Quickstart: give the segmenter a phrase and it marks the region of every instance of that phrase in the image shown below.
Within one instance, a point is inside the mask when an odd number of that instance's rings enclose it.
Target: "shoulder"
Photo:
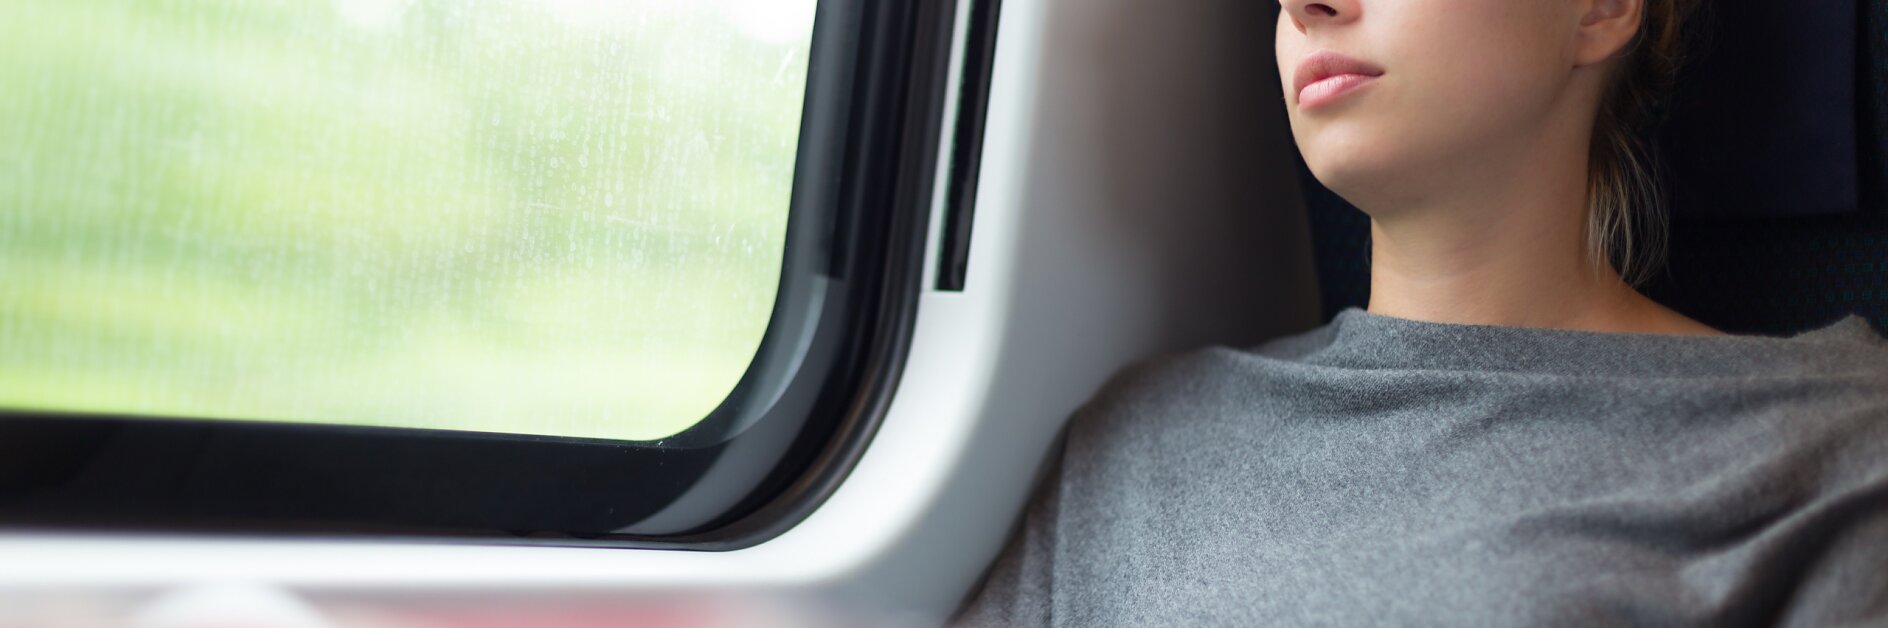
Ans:
[[[1078,413],[1092,421],[1166,415],[1192,408],[1215,405],[1223,393],[1251,373],[1253,366],[1249,352],[1221,346],[1214,346],[1157,355],[1139,361],[1115,372],[1082,407]]]
[[[1798,469],[1821,491],[1841,491],[1861,486],[1884,496],[1888,490],[1888,344],[1858,317],[1833,326],[1782,341],[1789,346],[1759,354],[1737,371],[1737,376],[1717,379],[1709,397],[1685,397],[1704,424],[1721,423],[1751,427],[1727,431],[1748,443],[1751,459]]]
[[[1132,364],[1116,372],[1071,416],[1068,431],[1070,453],[1079,456],[1108,456],[1112,452],[1144,460],[1162,459],[1167,451],[1182,456],[1210,443],[1204,441],[1238,435],[1263,428],[1262,418],[1281,397],[1273,394],[1283,383],[1290,364],[1257,351],[1223,346],[1212,346],[1154,356]]]
[[[1822,363],[1834,366],[1833,372],[1888,378],[1888,337],[1884,337],[1861,316],[1852,314],[1832,324],[1791,337],[1787,341],[1806,348],[1803,353]]]
[[[1221,348],[1203,348],[1164,354],[1143,359],[1116,372],[1071,416],[1068,431],[1070,453],[1076,455],[1097,455],[1102,450],[1142,447],[1158,439],[1176,423],[1214,404],[1215,391],[1223,387],[1222,380],[1229,376],[1233,360]]]
[[[1137,434],[1220,414],[1231,408],[1264,405],[1269,384],[1295,365],[1314,363],[1317,353],[1332,343],[1336,326],[1328,324],[1316,328],[1274,338],[1252,347],[1217,345],[1154,355],[1131,364],[1112,375],[1076,413],[1072,429]]]

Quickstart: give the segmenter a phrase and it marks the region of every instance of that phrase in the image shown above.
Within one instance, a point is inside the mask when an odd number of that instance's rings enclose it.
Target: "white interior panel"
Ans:
[[[243,538],[14,534],[0,538],[0,590],[15,595],[51,589],[107,593],[211,582],[259,583],[304,595],[434,593],[637,593],[727,587],[814,593],[824,598],[936,620],[953,611],[999,550],[1024,503],[1032,476],[1062,423],[1113,371],[1148,355],[1210,344],[1246,345],[1315,324],[1316,299],[1305,227],[1271,49],[1273,5],[1245,0],[1004,0],[967,290],[923,295],[910,360],[888,417],[849,480],[814,515],[771,543],[725,553]]]

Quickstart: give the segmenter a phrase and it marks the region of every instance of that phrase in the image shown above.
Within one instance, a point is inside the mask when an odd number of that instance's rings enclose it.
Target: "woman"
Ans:
[[[1217,348],[1154,360],[1120,375],[1074,416],[1061,460],[1034,498],[1019,534],[961,619],[967,626],[1753,624],[1840,625],[1888,623],[1888,346],[1857,316],[1789,339],[1725,335],[1641,296],[1631,285],[1655,266],[1657,210],[1634,139],[1675,70],[1693,0],[1283,0],[1276,50],[1292,129],[1312,173],[1372,218],[1372,282],[1368,310],[1347,309],[1326,326],[1249,350]]]

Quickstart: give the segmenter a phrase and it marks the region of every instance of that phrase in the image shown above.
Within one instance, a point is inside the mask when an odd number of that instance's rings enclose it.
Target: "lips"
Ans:
[[[1320,51],[1309,56],[1300,63],[1294,74],[1294,91],[1298,96],[1299,107],[1314,106],[1331,100],[1384,74],[1384,70],[1379,66],[1331,51]]]

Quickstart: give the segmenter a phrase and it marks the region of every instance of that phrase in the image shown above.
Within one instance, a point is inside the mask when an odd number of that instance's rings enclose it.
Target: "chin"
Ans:
[[[1393,157],[1388,149],[1393,142],[1383,133],[1352,120],[1327,121],[1309,128],[1295,127],[1294,131],[1301,154],[1313,173],[1328,186],[1340,178],[1346,178],[1388,166]]]
[[[1368,190],[1381,187],[1384,183],[1394,178],[1396,173],[1407,169],[1407,163],[1399,167],[1400,160],[1382,150],[1372,150],[1356,146],[1321,146],[1314,150],[1303,151],[1307,167],[1323,186],[1362,208],[1360,197]]]

